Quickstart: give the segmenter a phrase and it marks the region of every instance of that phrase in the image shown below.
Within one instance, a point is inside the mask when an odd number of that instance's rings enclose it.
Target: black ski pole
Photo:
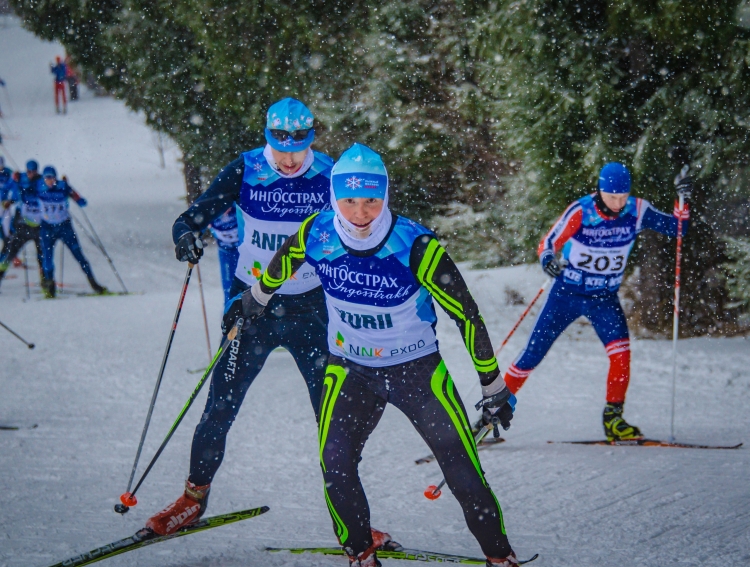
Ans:
[[[137,451],[128,483],[126,494],[130,491],[149,426],[156,400],[160,387],[173,340],[192,273],[194,265],[189,263],[182,287],[181,292],[168,339],[155,386]]]
[[[104,255],[111,267],[125,293],[129,293],[115,266],[111,258],[104,247],[104,246],[87,215],[84,209],[80,208],[82,214],[97,242],[97,245],[102,253]]]
[[[128,491],[120,496],[121,503],[115,505],[114,509],[117,513],[124,514],[128,511],[130,507],[137,505],[137,500],[135,494],[151,470],[201,390],[207,379],[211,374],[218,361],[228,346],[232,343],[240,340],[241,334],[241,329],[244,323],[244,318],[239,318],[222,343],[216,353],[171,427],[166,436],[139,480],[132,492]]]
[[[25,281],[26,295],[26,299],[30,301],[30,284],[28,270],[27,247],[24,243],[23,252],[23,258]]]
[[[64,283],[64,252],[65,246],[62,242],[61,245],[60,268],[60,290],[61,296],[65,292]]]
[[[7,326],[4,323],[0,322],[0,326],[1,326],[17,338],[22,342],[30,349],[34,349],[35,345],[32,343],[30,343],[25,340],[19,335]]]

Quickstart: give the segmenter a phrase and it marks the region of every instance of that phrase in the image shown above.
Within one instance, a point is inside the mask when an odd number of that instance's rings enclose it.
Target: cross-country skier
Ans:
[[[236,206],[240,228],[239,258],[230,294],[233,298],[257,282],[274,254],[310,214],[330,208],[328,197],[332,159],[311,149],[315,134],[313,127],[314,117],[308,108],[297,99],[287,98],[272,105],[267,114],[265,133],[266,146],[243,153],[221,171],[206,191],[174,222],[173,233],[177,258],[181,261],[198,262],[204,250],[198,235],[231,206]],[[211,483],[223,459],[227,435],[250,386],[262,368],[269,353],[279,346],[286,348],[292,355],[307,385],[310,399],[317,419],[327,356],[326,328],[327,314],[319,278],[311,266],[305,265],[297,273],[295,279],[286,283],[267,307],[267,316],[243,333],[237,350],[218,361],[212,376],[210,391],[204,412],[193,437],[189,474],[184,494],[162,511],[150,518],[145,525],[160,535],[172,533],[184,525],[195,522],[205,512]],[[374,538],[382,544],[390,541],[390,535],[374,531]]]
[[[12,229],[12,212],[11,208],[12,204],[12,192],[15,182],[13,179],[13,173],[11,169],[5,166],[4,156],[0,156],[0,238],[3,242],[3,247],[9,239]]]
[[[241,315],[259,326],[275,300],[275,293],[301,270],[314,269],[320,278],[325,294],[329,318],[328,335],[329,356],[320,414],[319,439],[325,496],[336,534],[353,567],[378,567],[377,543],[371,538],[369,508],[357,471],[365,441],[379,422],[388,401],[403,411],[435,454],[450,488],[461,505],[468,526],[487,557],[487,565],[510,567],[517,563],[506,534],[501,509],[484,476],[465,409],[438,349],[435,328],[437,320],[432,299],[436,299],[458,326],[482,385],[485,422],[497,421],[509,428],[515,400],[500,376],[489,335],[477,307],[457,267],[431,231],[406,218],[390,214],[388,207],[388,176],[379,154],[357,143],[342,155],[331,171],[331,209],[307,218],[275,255],[259,282],[232,303],[224,318],[225,328],[230,328]]]
[[[60,96],[62,100],[62,110],[63,114],[67,114],[67,103],[65,87],[66,83],[67,68],[60,56],[56,56],[56,65],[50,65],[50,71],[54,76],[54,94],[56,111],[59,115],[61,111],[60,102]]]
[[[231,297],[231,287],[234,280],[239,257],[239,238],[238,225],[235,207],[232,206],[209,225],[213,235],[217,242],[222,285],[224,294],[224,303],[226,305]]]
[[[606,438],[611,441],[642,438],[641,430],[623,419],[623,408],[630,377],[630,348],[627,324],[617,293],[620,286],[628,257],[637,236],[645,228],[670,236],[676,236],[679,215],[683,218],[683,232],[687,232],[689,213],[687,204],[693,184],[689,177],[682,178],[677,185],[677,191],[684,196],[686,205],[681,214],[677,204],[671,216],[657,210],[647,200],[631,196],[631,176],[625,165],[613,161],[601,169],[597,191],[572,203],[539,244],[538,253],[543,270],[555,280],[525,348],[505,374],[505,381],[513,394],[520,389],[532,371],[542,360],[554,342],[571,323],[582,315],[589,320],[604,345],[610,361],[603,421]],[[558,261],[555,255],[561,251],[564,261]]]
[[[68,199],[72,198],[82,209],[88,202],[74,190],[65,179],[58,181],[56,169],[51,166],[46,166],[43,171],[43,178],[44,182],[39,193],[39,200],[42,211],[42,219],[40,232],[43,252],[42,273],[43,271],[42,287],[45,297],[52,298],[56,295],[54,276],[54,248],[57,241],[61,240],[68,248],[85,274],[94,292],[98,294],[105,294],[108,290],[97,282],[90,265],[84,255],[72,225],[69,210]]]
[[[43,264],[43,255],[40,235],[41,211],[38,197],[42,183],[42,179],[38,172],[38,163],[34,160],[29,160],[26,164],[26,174],[20,175],[17,171],[12,175],[13,183],[7,204],[14,202],[18,204],[13,221],[14,228],[13,233],[0,254],[0,282],[4,278],[11,263],[16,257],[26,242],[33,239],[37,250],[37,258],[40,268]]]

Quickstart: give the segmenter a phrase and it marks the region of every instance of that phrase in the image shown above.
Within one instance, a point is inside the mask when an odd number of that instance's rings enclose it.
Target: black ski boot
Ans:
[[[49,279],[42,277],[40,284],[43,294],[46,299],[50,299],[55,298],[56,294],[56,286],[54,280]]]
[[[105,287],[100,285],[93,277],[89,277],[88,280],[94,292],[99,295],[104,295],[108,293],[108,289]]]
[[[608,441],[621,441],[642,439],[643,435],[638,427],[628,424],[622,417],[624,403],[607,403],[604,409],[603,416],[603,424],[606,437]]]

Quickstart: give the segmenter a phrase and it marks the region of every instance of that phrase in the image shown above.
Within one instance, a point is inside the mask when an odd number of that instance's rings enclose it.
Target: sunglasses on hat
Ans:
[[[285,130],[277,129],[271,129],[270,132],[274,139],[280,141],[284,141],[288,138],[291,138],[293,141],[298,142],[305,140],[312,129],[307,129],[290,132]]]

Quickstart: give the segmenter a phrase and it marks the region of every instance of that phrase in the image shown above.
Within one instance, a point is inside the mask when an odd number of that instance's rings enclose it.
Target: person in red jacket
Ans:
[[[60,96],[62,99],[62,110],[63,114],[67,114],[67,103],[65,87],[66,81],[67,68],[60,56],[56,56],[56,64],[50,66],[51,73],[55,76],[54,88],[54,92],[56,111],[59,115],[61,111],[60,104]]]

